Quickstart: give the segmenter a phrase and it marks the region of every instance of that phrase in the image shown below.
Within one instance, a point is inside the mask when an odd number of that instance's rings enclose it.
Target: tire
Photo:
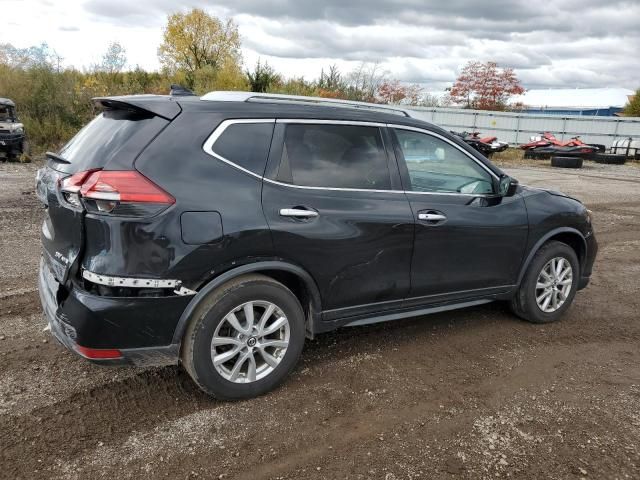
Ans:
[[[181,362],[194,381],[203,391],[216,398],[226,400],[237,400],[255,397],[264,394],[280,385],[296,365],[303,348],[305,337],[305,319],[304,312],[298,300],[290,290],[280,283],[264,275],[246,275],[230,281],[212,292],[201,303],[194,313],[183,338],[181,357]],[[242,306],[252,301],[256,323],[267,308],[265,304],[273,304],[276,308],[272,317],[265,325],[265,331],[283,316],[288,320],[288,330],[282,326],[277,333],[287,332],[288,344],[283,354],[282,349],[267,350],[273,362],[279,360],[275,367],[268,365],[260,350],[261,341],[274,340],[268,336],[261,337],[257,334],[240,339],[231,334],[223,335],[221,328],[237,333],[226,319],[238,307],[236,318],[243,328],[248,324]],[[213,355],[219,356],[241,346],[235,344],[213,345],[212,340],[217,331],[217,338],[232,338],[243,345],[240,351],[223,364],[214,367]],[[248,360],[241,364],[242,373],[234,380],[226,376],[249,350],[254,351],[252,362]],[[253,381],[249,369],[253,362]],[[213,350],[229,348],[221,353]],[[252,337],[254,344],[250,343]]]
[[[556,241],[550,241],[542,246],[535,255],[528,267],[518,290],[510,303],[510,307],[515,314],[523,319],[533,323],[548,323],[558,320],[570,306],[576,294],[580,275],[580,268],[577,256],[574,250],[566,244]],[[566,297],[562,304],[555,311],[545,311],[537,304],[536,293],[539,297],[545,292],[537,288],[538,278],[551,260],[561,258],[571,266],[571,284],[566,293]],[[550,301],[551,304],[548,308],[554,308]]]
[[[620,165],[625,164],[626,160],[626,155],[620,154],[594,154],[593,158],[595,162],[603,164],[611,164]]]
[[[583,158],[579,157],[553,156],[551,160],[551,166],[561,168],[573,168],[575,169],[582,168],[583,164]]]

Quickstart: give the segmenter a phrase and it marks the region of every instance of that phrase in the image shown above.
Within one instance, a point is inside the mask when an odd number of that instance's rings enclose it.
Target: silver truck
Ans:
[[[0,98],[0,157],[4,160],[12,160],[17,158],[23,153],[27,153],[27,141],[24,126],[18,118],[16,113],[15,104],[12,100],[5,98]]]

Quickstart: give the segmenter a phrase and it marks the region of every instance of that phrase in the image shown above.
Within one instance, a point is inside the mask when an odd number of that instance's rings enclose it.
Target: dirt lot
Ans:
[[[145,369],[95,367],[58,346],[45,331],[35,285],[39,248],[40,208],[32,191],[36,165],[0,164],[0,461],[0,478],[92,478],[245,478],[370,478],[377,479],[444,478],[640,478],[640,170],[634,167],[597,166],[590,163],[580,172],[531,167],[507,169],[524,183],[550,187],[581,197],[595,213],[596,229],[601,248],[591,286],[579,293],[569,314],[560,323],[538,327],[518,320],[501,303],[376,326],[343,329],[307,342],[301,366],[281,389],[259,399],[236,403],[217,403],[199,392],[180,368]]]

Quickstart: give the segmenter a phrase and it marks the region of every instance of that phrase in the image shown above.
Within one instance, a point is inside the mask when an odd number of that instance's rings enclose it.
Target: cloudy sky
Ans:
[[[378,62],[394,77],[403,81],[420,83],[435,91],[449,87],[464,63],[473,59],[497,61],[500,65],[513,67],[526,88],[567,87],[624,87],[634,89],[640,87],[640,0],[485,0],[248,0],[193,0],[189,3],[166,0],[0,0],[1,21],[0,42],[22,47],[46,42],[62,56],[65,64],[81,68],[98,62],[110,41],[118,41],[126,47],[129,64],[151,69],[158,69],[157,52],[167,15],[179,9],[202,8],[215,15],[234,18],[241,31],[245,64],[251,68],[259,56],[287,76],[318,77],[321,67],[336,63],[345,72],[362,61]]]

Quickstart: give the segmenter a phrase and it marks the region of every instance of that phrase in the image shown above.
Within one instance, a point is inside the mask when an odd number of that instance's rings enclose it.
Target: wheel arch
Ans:
[[[282,261],[272,260],[268,261],[261,261],[240,266],[227,271],[209,281],[195,295],[182,313],[174,331],[172,344],[180,344],[193,314],[201,302],[214,290],[231,280],[250,273],[258,273],[269,277],[281,283],[291,290],[301,303],[306,317],[307,334],[312,337],[315,330],[314,326],[319,317],[321,310],[321,299],[318,287],[310,274],[299,266]]]
[[[520,270],[517,281],[517,285],[520,285],[528,267],[539,249],[546,243],[552,240],[557,240],[570,246],[575,251],[578,258],[581,270],[586,257],[587,247],[586,239],[579,230],[569,227],[559,227],[548,232],[539,239],[530,251]]]

